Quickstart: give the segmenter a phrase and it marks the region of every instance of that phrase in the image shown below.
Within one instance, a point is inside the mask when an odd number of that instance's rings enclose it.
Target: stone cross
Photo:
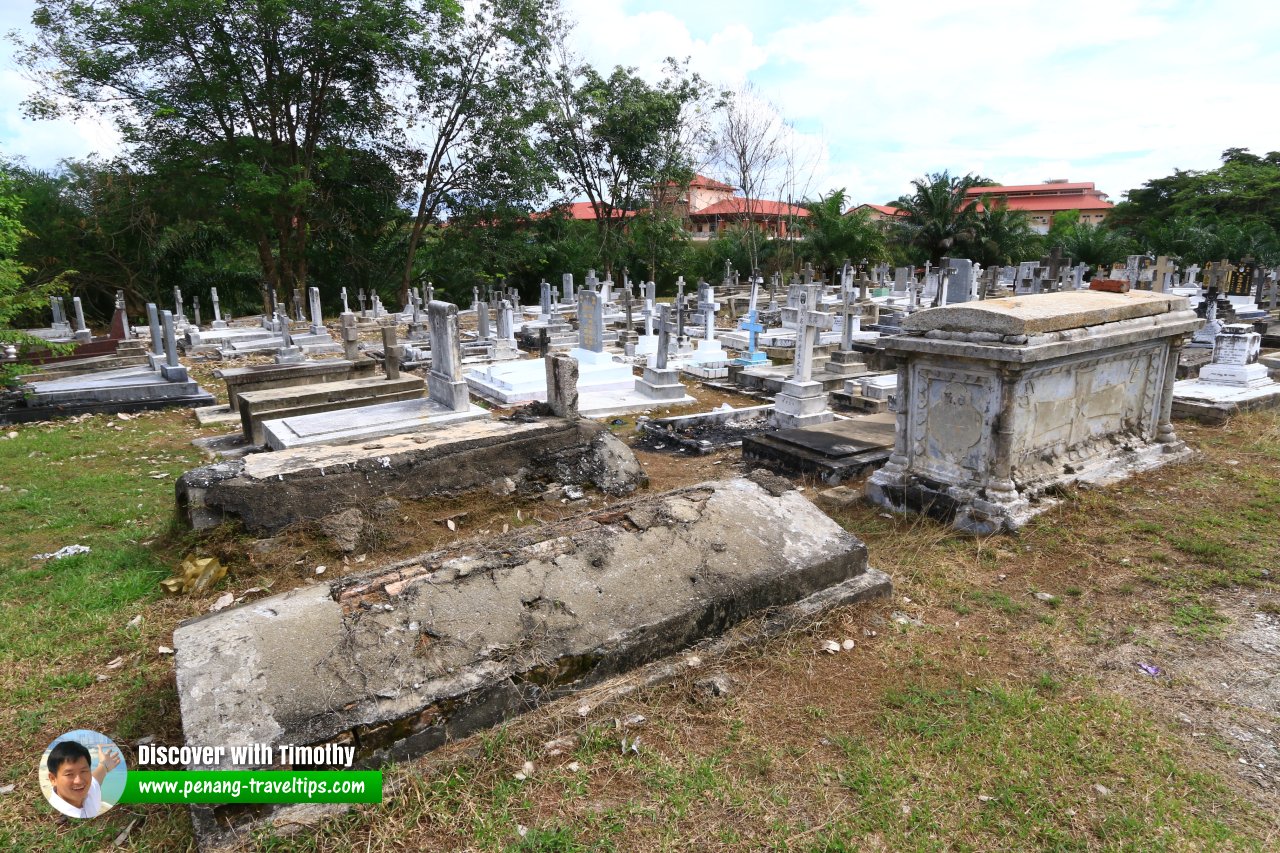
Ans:
[[[202,324],[201,311],[198,293],[193,298],[193,309],[194,325],[199,329]]]
[[[221,312],[219,295],[216,286],[211,289],[211,298],[214,315],[214,319],[215,323],[221,323],[223,320]],[[345,295],[345,288],[344,290],[344,297]]]
[[[685,288],[686,286],[683,277],[679,275],[676,283],[677,293],[677,301],[683,298],[685,294]]]
[[[342,343],[344,350],[344,357],[348,360],[355,361],[359,355],[359,335],[357,327],[357,317],[349,311],[344,311],[340,318]]]
[[[380,330],[383,344],[385,376],[389,380],[399,380],[400,350],[397,340],[397,330],[394,322],[381,326]],[[437,359],[433,346],[433,366]]]
[[[671,305],[663,304],[658,306],[659,310],[658,327],[658,343],[654,365],[656,370],[666,370],[668,365],[668,355],[671,344],[672,320]]]
[[[434,300],[434,287],[431,281],[428,281],[425,290],[425,301],[429,303]]]
[[[805,266],[802,271],[803,276],[802,283],[807,284],[814,282],[815,272],[810,262],[806,262]]]
[[[797,327],[800,333],[797,339],[795,363],[793,379],[799,382],[811,382],[813,369],[813,352],[823,330],[831,329],[833,325],[833,316],[829,313],[814,310],[819,304],[820,290],[817,286],[808,285],[803,293],[797,315]]]
[[[699,299],[697,307],[704,317],[704,339],[712,342],[715,338],[715,313],[722,306],[714,300],[714,288],[706,282],[700,282],[698,290]]]
[[[340,292],[342,304],[343,306],[342,313],[349,313],[350,309],[349,310],[348,296],[346,286],[342,287]]]
[[[276,321],[280,329],[283,347],[288,348],[294,346],[290,328],[290,323],[282,308],[277,306]]]
[[[172,315],[180,322],[185,317],[183,297],[180,287],[174,286],[173,291],[175,309]]]
[[[1157,259],[1153,268],[1152,291],[1160,293],[1165,293],[1169,291],[1171,284],[1171,278],[1177,267],[1171,263],[1169,257],[1161,255]]]
[[[759,322],[757,305],[759,285],[763,280],[758,276],[752,276],[748,312],[739,328],[748,333],[748,345],[749,361],[753,360],[757,350],[758,334],[764,330],[764,326]]]
[[[603,301],[601,295],[588,285],[578,295],[578,318],[580,338],[579,345],[581,349],[598,353],[603,352]],[[589,276],[588,281],[594,276]]]
[[[781,285],[781,279],[782,277],[780,272],[775,272],[770,278],[770,286],[769,290],[770,296],[770,301],[769,310],[774,311],[778,310],[777,297],[777,292]]]
[[[1047,276],[1053,290],[1057,290],[1062,271],[1070,265],[1070,259],[1063,257],[1061,246],[1054,246],[1047,256],[1041,258],[1040,265],[1046,268]]]
[[[360,311],[363,316],[366,312],[367,297],[364,289],[360,288],[358,292],[358,302],[360,307]]]
[[[1186,279],[1183,284],[1186,286],[1199,286],[1199,282],[1196,280],[1198,275],[1201,270],[1200,266],[1196,264],[1192,264],[1185,269]]]
[[[854,332],[855,317],[859,318],[857,324],[860,332],[860,309],[855,306],[851,283],[842,287],[840,310],[842,321],[841,350],[848,351],[852,349],[852,336]],[[861,275],[864,285],[864,293],[865,291],[866,272]]]
[[[598,290],[599,282],[594,269],[589,269],[586,277],[584,281],[584,287],[594,292]]]

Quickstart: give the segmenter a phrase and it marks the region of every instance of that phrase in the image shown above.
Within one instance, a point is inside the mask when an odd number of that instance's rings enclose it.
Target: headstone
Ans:
[[[1258,387],[1271,384],[1267,367],[1258,363],[1261,347],[1261,335],[1250,324],[1225,324],[1219,332],[1215,341],[1212,363],[1200,369],[1199,381],[1238,387]]]
[[[562,301],[566,304],[570,304],[574,302],[576,297],[575,293],[573,275],[572,273],[562,273]]]
[[[155,303],[147,303],[147,310],[151,340],[151,365],[153,369],[159,368],[159,359],[163,358],[165,352],[158,310]]]
[[[1165,293],[1170,292],[1172,285],[1172,279],[1177,267],[1171,263],[1169,257],[1160,255],[1152,268],[1152,288],[1153,292]]]
[[[360,313],[362,317],[367,317],[367,296],[364,289],[360,288],[358,292],[358,302],[360,309]]]
[[[160,368],[160,373],[166,380],[174,382],[188,382],[187,370],[180,363],[178,356],[176,332],[173,314],[167,310],[161,313],[161,321],[163,330],[165,357],[165,362]]]
[[[344,357],[350,361],[355,361],[359,356],[359,345],[358,320],[355,314],[349,311],[344,311],[340,317],[341,338],[344,351]]]
[[[540,294],[541,300],[540,307],[540,319],[545,321],[551,319],[553,307],[551,289],[551,285],[544,279],[540,285]]]
[[[175,307],[173,314],[175,320],[179,325],[186,326],[186,321],[184,307],[183,296],[180,288],[175,285],[173,292]]]
[[[588,283],[578,295],[579,348],[597,353],[603,352],[603,301],[600,294],[590,287],[594,274],[588,274]]]
[[[770,419],[771,426],[780,429],[799,427],[831,422],[834,418],[823,383],[812,380],[813,364],[813,352],[822,330],[833,328],[832,314],[815,310],[820,303],[820,286],[806,285],[798,307],[795,361],[793,376],[784,382],[775,399],[775,410]]]
[[[397,330],[395,324],[389,323],[384,325],[380,328],[384,355],[384,367],[386,378],[390,380],[396,380],[400,378],[401,349],[397,341]],[[435,358],[433,349],[433,364]]]
[[[467,411],[470,406],[467,384],[462,375],[462,360],[458,322],[458,310],[456,305],[440,301],[431,301],[428,306],[428,316],[432,341],[432,358],[430,371],[428,375],[428,392],[431,400],[455,411]]]
[[[973,284],[973,261],[962,258],[943,258],[946,288],[940,288],[944,300],[944,304],[951,305],[963,303],[969,301],[972,296]]]
[[[314,335],[325,335],[326,331],[323,322],[319,288],[314,286],[308,288],[310,313],[311,317],[310,331]]]
[[[758,301],[759,285],[763,282],[759,276],[752,276],[750,284],[750,293],[748,309],[745,317],[739,327],[742,331],[746,331],[748,336],[748,350],[733,361],[737,364],[750,366],[754,365],[759,366],[770,363],[764,352],[758,351],[757,346],[758,335],[765,328],[758,318]]]
[[[1186,278],[1183,284],[1188,287],[1199,286],[1199,282],[1197,281],[1197,277],[1202,268],[1197,264],[1192,264],[1186,268]]]
[[[216,330],[227,328],[227,324],[222,315],[221,310],[219,295],[216,287],[211,288],[211,298],[214,314],[214,320],[211,327]]]
[[[579,416],[578,399],[579,362],[565,352],[544,356],[547,390],[547,404],[554,416],[570,420],[577,420]]]
[[[478,301],[474,303],[477,316],[477,332],[479,341],[488,341],[491,336],[490,325],[489,306],[487,302],[482,301]]]
[[[350,309],[349,306],[347,290],[345,286],[340,289],[340,293],[342,304],[342,313],[349,313]]]
[[[92,338],[92,334],[85,322],[82,304],[80,297],[73,297],[72,301],[74,316],[73,336],[76,341],[83,342],[89,342]]]
[[[699,301],[697,307],[703,318],[704,333],[703,337],[704,341],[711,342],[715,341],[715,315],[721,306],[714,298],[714,287],[707,282],[700,282],[698,292]]]

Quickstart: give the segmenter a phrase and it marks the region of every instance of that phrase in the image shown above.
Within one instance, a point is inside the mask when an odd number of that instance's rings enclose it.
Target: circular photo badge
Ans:
[[[121,751],[110,738],[93,730],[74,730],[60,736],[45,750],[38,767],[41,790],[51,806],[66,816],[74,818],[93,818],[107,811],[118,801],[125,787],[127,772]]]

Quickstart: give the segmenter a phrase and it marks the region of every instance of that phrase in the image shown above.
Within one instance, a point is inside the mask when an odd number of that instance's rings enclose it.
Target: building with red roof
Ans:
[[[733,195],[688,214],[689,227],[694,239],[710,239],[727,225],[740,225],[749,221],[769,237],[784,238],[791,234],[791,227],[796,219],[808,216],[808,210],[800,206],[778,201],[747,198]]]
[[[1079,210],[1081,223],[1098,224],[1104,221],[1114,206],[1107,198],[1106,194],[1097,190],[1093,182],[1073,183],[1062,180],[1051,180],[1042,184],[1001,186],[974,187],[967,190],[967,195],[975,200],[984,196],[1001,201],[1011,209],[1026,212],[1033,228],[1040,233],[1047,233],[1051,227],[1054,214],[1071,210]]]
[[[871,221],[887,221],[906,216],[906,211],[893,206],[864,203],[852,207],[845,211],[844,215],[848,216],[856,211],[866,211]]]

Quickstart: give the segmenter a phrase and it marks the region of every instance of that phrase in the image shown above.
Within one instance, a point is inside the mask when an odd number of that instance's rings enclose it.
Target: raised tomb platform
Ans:
[[[1201,322],[1183,297],[1140,291],[1121,293],[1077,291],[1002,298],[918,311],[903,322],[903,336],[883,339],[884,351],[898,362],[895,447],[889,461],[867,481],[867,498],[888,508],[928,513],[974,533],[1014,531],[1052,503],[1051,492],[1077,482],[1107,482],[1184,457],[1189,452],[1177,437],[1170,419],[1178,357],[1183,344]]]
[[[186,744],[192,746],[258,742],[279,746],[337,743],[355,747],[354,767],[366,768],[411,758],[558,698],[566,697],[690,647],[700,649],[754,614],[769,611],[765,624],[795,624],[827,608],[891,592],[889,578],[868,566],[866,546],[795,491],[744,479],[711,482],[621,504],[556,523],[513,531],[507,536],[462,542],[360,575],[314,584],[183,623],[174,631],[176,681]],[[201,806],[191,812],[201,848],[222,845],[257,823],[289,823],[304,808]]]

